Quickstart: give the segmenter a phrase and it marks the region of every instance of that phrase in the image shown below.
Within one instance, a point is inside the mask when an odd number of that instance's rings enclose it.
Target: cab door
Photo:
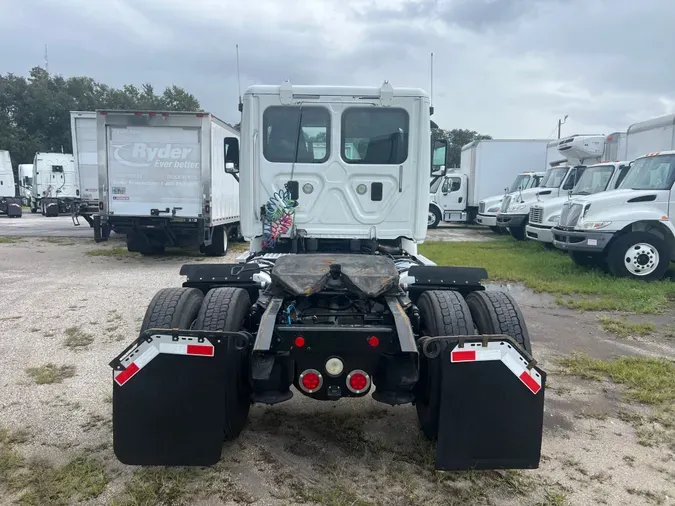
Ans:
[[[465,175],[459,175],[446,176],[441,188],[440,201],[440,205],[444,212],[464,211],[466,207],[467,185],[467,179]]]

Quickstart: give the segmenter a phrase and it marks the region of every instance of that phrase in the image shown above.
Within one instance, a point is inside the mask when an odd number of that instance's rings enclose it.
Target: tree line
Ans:
[[[0,149],[10,151],[15,171],[19,163],[32,163],[35,152],[72,152],[72,145],[70,125],[70,111],[92,111],[98,109],[189,111],[201,111],[200,102],[182,87],[170,86],[158,95],[151,84],[144,84],[139,88],[133,85],[125,85],[121,88],[112,87],[88,77],[77,77],[65,78],[59,75],[52,75],[40,67],[34,67],[28,77],[18,76],[11,73],[0,75]],[[492,138],[471,130],[461,129],[444,130],[432,121],[432,140],[447,139],[449,145],[447,167],[459,167],[462,146],[472,141]]]

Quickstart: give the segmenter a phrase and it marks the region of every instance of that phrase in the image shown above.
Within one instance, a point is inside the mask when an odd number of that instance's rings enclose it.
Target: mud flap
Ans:
[[[434,360],[442,360],[442,397],[436,453],[436,469],[444,470],[491,469],[534,469],[540,464],[546,373],[534,365],[530,357],[508,336],[480,336],[477,341],[465,340],[462,346],[456,341],[450,343]]]
[[[123,463],[131,465],[208,466],[219,462],[222,449],[225,419],[226,355],[229,339],[236,339],[243,343],[248,342],[245,334],[228,332],[178,331],[152,329],[147,331],[110,364],[113,368],[113,439],[115,456]]]

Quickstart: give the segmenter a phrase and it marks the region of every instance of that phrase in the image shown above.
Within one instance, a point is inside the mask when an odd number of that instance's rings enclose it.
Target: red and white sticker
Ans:
[[[535,395],[542,389],[542,379],[540,374],[533,368],[527,369],[528,362],[508,341],[489,341],[485,347],[482,343],[466,343],[461,349],[458,344],[451,352],[451,363],[493,361],[500,361],[509,368],[514,375]]]
[[[159,354],[169,354],[191,356],[213,357],[215,352],[214,346],[206,340],[201,342],[195,337],[181,337],[179,342],[175,341],[172,336],[168,335],[157,334],[152,336],[152,342],[144,341],[140,343],[119,360],[126,369],[114,372],[114,381],[120,386],[124,385],[146,365]]]

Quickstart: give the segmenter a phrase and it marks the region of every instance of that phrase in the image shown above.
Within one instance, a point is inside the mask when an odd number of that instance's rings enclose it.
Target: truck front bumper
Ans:
[[[533,240],[546,243],[553,243],[553,233],[551,227],[536,226],[530,224],[525,227],[527,238]]]
[[[556,227],[552,229],[554,246],[565,251],[576,251],[594,253],[599,253],[603,251],[613,236],[615,232],[584,231],[570,230],[566,230]]]
[[[498,214],[496,219],[497,223],[497,226],[504,228],[516,228],[521,226],[527,221],[529,214]]]
[[[496,215],[492,215],[478,214],[475,220],[477,224],[485,226],[492,227],[497,225],[497,217]]]

